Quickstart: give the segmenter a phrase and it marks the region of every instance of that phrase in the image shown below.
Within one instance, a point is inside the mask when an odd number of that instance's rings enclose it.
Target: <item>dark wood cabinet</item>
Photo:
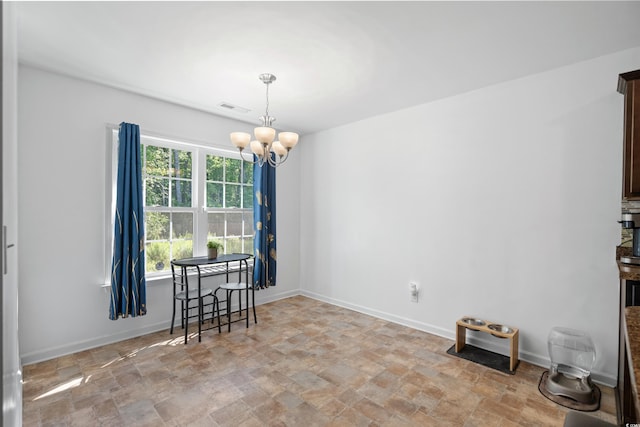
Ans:
[[[630,71],[619,75],[618,84],[618,91],[624,95],[624,150],[623,154],[624,158],[623,165],[623,199],[630,200],[640,200],[640,70]]]
[[[626,425],[636,423],[637,419],[635,400],[632,389],[629,361],[630,355],[627,346],[627,336],[625,323],[625,308],[631,306],[635,306],[633,299],[633,288],[640,286],[640,281],[636,280],[628,280],[624,278],[629,276],[637,279],[640,274],[640,266],[625,266],[620,269],[620,308],[619,331],[619,353],[617,395],[618,417],[618,425]]]

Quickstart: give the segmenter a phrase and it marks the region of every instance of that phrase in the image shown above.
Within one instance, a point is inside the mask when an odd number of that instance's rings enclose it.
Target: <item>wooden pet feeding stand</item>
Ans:
[[[513,328],[503,325],[490,322],[485,320],[468,317],[463,317],[456,322],[456,336],[455,351],[460,352],[464,347],[466,343],[466,330],[469,329],[487,333],[500,338],[508,338],[510,341],[510,370],[514,371],[518,363],[518,343],[519,331],[517,328]]]

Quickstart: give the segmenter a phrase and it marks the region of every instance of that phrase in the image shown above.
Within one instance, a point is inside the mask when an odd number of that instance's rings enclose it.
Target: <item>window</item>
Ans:
[[[253,166],[243,161],[234,152],[142,134],[141,139],[141,154],[145,219],[145,260],[147,277],[165,274],[170,271],[170,259],[206,255],[206,242],[214,238],[223,244],[224,253],[253,253]],[[112,181],[114,185],[117,174],[117,151],[118,131],[113,130],[114,148],[112,152]],[[113,232],[113,223],[108,231],[110,236]],[[108,216],[113,217],[113,208]]]
[[[169,269],[169,260],[193,256],[194,218],[197,212],[193,205],[193,151],[152,145],[148,138],[141,137],[141,155],[143,186],[143,199],[145,214],[145,258],[146,272],[161,272]]]
[[[234,159],[217,155],[206,154],[206,197],[208,232],[209,237],[222,237],[226,253],[253,253],[253,169],[251,164],[246,163],[239,159]]]

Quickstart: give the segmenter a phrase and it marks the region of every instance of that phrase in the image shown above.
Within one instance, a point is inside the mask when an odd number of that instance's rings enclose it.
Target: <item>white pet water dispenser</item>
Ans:
[[[595,347],[591,338],[586,332],[562,327],[553,327],[548,336],[548,348],[551,361],[551,366],[544,386],[549,393],[555,396],[565,397],[584,404],[593,404],[598,398],[590,376],[596,356]]]

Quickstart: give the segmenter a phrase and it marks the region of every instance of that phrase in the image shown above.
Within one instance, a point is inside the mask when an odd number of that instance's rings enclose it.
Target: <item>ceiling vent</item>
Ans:
[[[230,103],[224,102],[218,104],[218,106],[223,108],[229,110],[240,113],[246,113],[252,110],[246,108],[234,105]]]

